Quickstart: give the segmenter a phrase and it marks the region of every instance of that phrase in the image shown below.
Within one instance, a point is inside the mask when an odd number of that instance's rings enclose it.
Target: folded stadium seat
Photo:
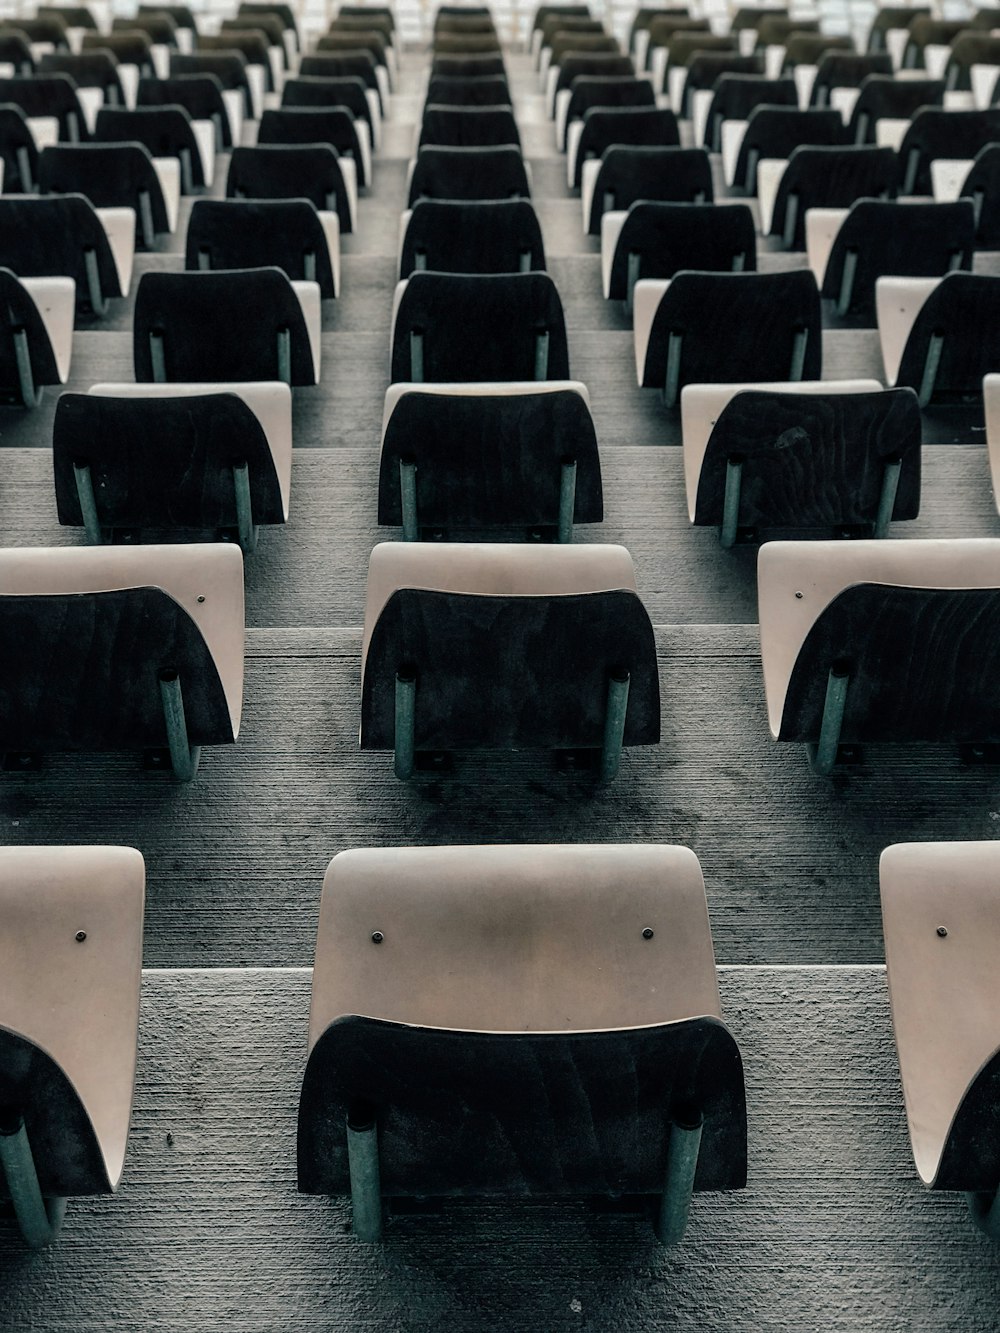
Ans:
[[[77,309],[104,315],[110,299],[127,296],[131,280],[137,223],[135,212],[129,207],[96,208],[81,193],[43,197],[0,195],[0,264],[24,278],[63,276],[74,280]]]
[[[768,542],[758,556],[759,623],[764,679],[771,735],[777,740],[807,742],[814,770],[828,776],[837,764],[839,747],[884,742],[931,742],[978,746],[1000,742],[995,686],[1000,628],[1000,542],[991,538],[930,541]]]
[[[542,24],[537,50],[535,54],[535,66],[539,71],[540,87],[544,90],[547,80],[547,72],[552,66],[552,48],[554,40],[566,38],[599,37],[599,48],[604,50],[604,45],[609,35],[602,20],[581,16],[571,16],[565,17],[551,16]],[[570,46],[576,46],[576,41],[571,41]],[[587,46],[580,46],[580,50],[586,50]]]
[[[337,52],[313,53],[302,56],[297,74],[304,77],[343,78],[354,77],[361,78],[371,96],[372,114],[384,117],[386,113],[388,92],[383,95],[384,78],[380,83],[378,76],[379,67],[370,52],[363,50],[345,50]]]
[[[757,170],[762,233],[779,237],[785,250],[802,250],[806,249],[805,228],[809,212],[816,209],[846,209],[858,199],[895,199],[899,177],[898,157],[889,147],[853,146],[800,146],[786,159],[760,159]]]
[[[683,114],[692,121],[693,141],[695,145],[707,144],[706,133],[709,112],[720,80],[729,75],[761,77],[763,72],[763,58],[758,55],[741,55],[727,51],[717,52],[694,52],[687,64],[683,93]]]
[[[809,95],[817,66],[826,55],[832,52],[855,53],[854,39],[847,35],[837,36],[816,32],[797,30],[789,35],[784,50],[783,59],[779,68],[768,66],[765,71],[772,76],[791,74],[796,79],[801,105],[809,106]]]
[[[691,61],[698,56],[707,55],[722,56],[731,60],[741,60],[737,47],[737,37],[727,35],[721,36],[694,32],[682,32],[674,35],[665,50],[667,61],[665,87],[661,91],[667,91],[670,106],[679,117],[689,118],[687,90],[688,70]]]
[[[963,30],[950,42],[942,76],[949,92],[973,92],[972,71],[978,67],[984,70],[992,69],[995,80],[1000,71],[1000,39],[987,32],[975,32]],[[926,54],[930,57],[930,48]]]
[[[417,146],[417,151],[425,145],[464,147],[514,146],[520,149],[522,143],[511,106],[475,107],[458,108],[450,106],[427,105],[424,110]]]
[[[180,194],[180,168],[176,158],[154,159],[147,148],[138,143],[103,144],[90,143],[75,145],[53,145],[43,150],[38,164],[38,190],[41,195],[81,194],[96,208],[130,208],[136,217],[136,241],[148,250],[154,248],[157,234],[172,233],[177,228]]]
[[[914,17],[908,26],[908,38],[904,46],[901,64],[904,69],[926,69],[930,77],[942,77],[947,63],[952,40],[968,28],[968,19],[940,19],[927,14],[922,14]]]
[[[0,1175],[25,1242],[36,1250],[56,1240],[69,1197],[114,1193],[120,1181],[126,1153],[135,1077],[142,961],[145,870],[142,854],[132,848],[104,846],[7,846],[0,849],[0,953],[5,978],[0,1008],[0,1064],[4,1071],[0,1135]]]
[[[798,100],[794,80],[790,78],[769,79],[761,75],[747,74],[724,74],[718,80],[704,117],[703,133],[694,142],[717,152],[722,152],[724,122],[745,124],[754,108],[764,105],[797,108]]]
[[[560,88],[571,86],[572,77],[565,77],[564,66],[572,67],[581,60],[594,62],[590,70],[578,69],[577,73],[588,72],[596,74],[621,72],[622,66],[619,62],[624,62],[624,73],[634,73],[631,58],[622,56],[618,41],[614,37],[598,34],[571,34],[557,37],[551,49],[552,59],[543,76],[542,83],[546,109],[551,119],[555,114],[555,98]],[[607,62],[613,62],[610,69]]]
[[[928,1189],[965,1192],[972,1219],[994,1241],[1000,1238],[1000,1205],[997,1201],[1000,1163],[992,1135],[985,1129],[996,1120],[1000,1038],[993,964],[1000,917],[997,890],[998,846],[993,841],[895,844],[882,851],[879,868],[888,986],[911,1144],[918,1175]]]
[[[92,11],[87,6],[53,5],[40,4],[35,7],[35,16],[41,18],[49,18],[53,17],[61,21],[68,31],[74,29],[97,29],[98,25]]]
[[[140,106],[132,110],[105,107],[98,112],[93,137],[94,141],[100,143],[136,142],[145,146],[154,158],[176,158],[180,163],[181,193],[190,194],[195,190],[210,187],[214,180],[216,127],[212,120],[194,121],[182,106]]]
[[[569,368],[564,316],[557,288],[548,273],[533,273],[473,275],[418,272],[397,285],[394,302],[391,342],[391,382],[515,381],[569,379]]]
[[[880,341],[887,383],[916,388],[922,408],[936,402],[975,401],[980,396],[983,375],[1000,370],[1000,278],[956,271],[941,278],[881,277],[876,282],[876,303]]]
[[[833,110],[810,109],[806,110],[780,106],[758,105],[753,109],[745,122],[726,120],[722,126],[722,149],[724,174],[727,184],[749,195],[758,193],[757,166],[762,159],[787,159],[796,148],[804,145],[844,146],[848,144],[847,130],[840,113]]]
[[[382,1238],[384,1202],[416,1196],[541,1198],[646,1195],[657,1238],[670,1247],[683,1240],[693,1191],[741,1189],[746,1183],[746,1106],[741,1052],[722,1019],[702,870],[695,855],[682,846],[601,844],[357,849],[339,853],[327,870],[322,897],[310,1016],[309,1055],[298,1108],[298,1185],[302,1193],[352,1194],[354,1235],[368,1243]],[[429,970],[445,984],[427,985]]]
[[[240,140],[244,116],[242,93],[238,90],[224,90],[220,78],[213,74],[170,75],[167,79],[144,78],[139,80],[135,104],[140,107],[177,105],[183,107],[194,122],[210,120],[215,128],[215,152],[230,151]]]
[[[39,74],[46,75],[60,73],[68,75],[76,86],[78,97],[90,130],[100,105],[124,106],[126,102],[125,89],[118,72],[118,61],[110,51],[90,50],[77,53],[57,51],[42,56],[38,65]]]
[[[458,56],[434,54],[429,73],[429,78],[448,77],[466,78],[483,77],[506,77],[506,70],[502,54],[499,52],[493,55]]]
[[[553,17],[557,17],[566,19],[577,18],[587,19],[591,18],[589,5],[565,4],[539,6],[535,13],[532,23],[531,38],[531,54],[537,59],[543,40],[546,21]]]
[[[253,105],[252,118],[259,119],[264,106],[264,97],[267,92],[274,90],[273,69],[268,41],[260,31],[250,30],[228,30],[212,36],[199,35],[198,54],[240,53],[246,61],[246,74],[250,87]]]
[[[580,180],[585,232],[593,236],[600,233],[604,212],[625,211],[636,201],[653,201],[702,204],[713,200],[713,186],[709,153],[701,148],[612,146],[605,149],[601,157],[585,160]]]
[[[586,112],[593,107],[655,107],[655,96],[650,82],[645,78],[604,76],[599,77],[580,76],[574,79],[572,86],[556,94],[556,146],[561,151],[565,150],[568,125],[582,120]]]
[[[337,213],[318,209],[306,198],[275,200],[244,199],[197,200],[192,207],[186,238],[185,268],[193,271],[279,267],[293,280],[317,283],[322,299],[334,299],[340,291],[340,237]]]
[[[987,144],[1000,142],[1000,106],[982,111],[954,111],[924,106],[916,111],[899,145],[899,154],[903,180],[900,191],[904,194],[928,195],[932,193],[931,162],[937,158],[970,160]]]
[[[67,26],[63,18],[49,11],[48,14],[21,17],[16,20],[16,29],[24,33],[33,47],[40,48],[69,50],[70,46]]]
[[[64,384],[69,376],[76,300],[74,279],[64,276],[20,277],[7,268],[0,268],[0,401],[30,408],[40,404],[42,386]]]
[[[158,77],[169,71],[169,47],[155,48],[147,32],[139,29],[127,28],[107,33],[89,32],[83,36],[82,50],[109,50],[119,63],[118,74],[125,90],[127,105],[132,103],[134,90],[140,77]],[[167,68],[163,68],[165,56]]]
[[[419,149],[416,158],[410,161],[408,177],[408,207],[412,207],[421,198],[443,200],[531,198],[530,181],[528,164],[524,160],[518,147],[501,145],[478,148],[468,148],[428,145]]]
[[[545,256],[540,226],[532,204],[528,200],[516,199],[493,201],[440,201],[423,199],[402,215],[399,277],[406,280],[414,271],[428,270],[447,273],[513,273],[545,270]]]
[[[58,126],[54,117],[42,120],[29,120],[20,106],[0,103],[0,184],[10,192],[32,193],[36,187],[40,145],[54,144],[58,137]]]
[[[838,316],[847,316],[866,327],[876,326],[875,290],[877,280],[885,276],[938,277],[957,269],[972,269],[975,232],[974,208],[970,200],[947,204],[909,202],[897,203],[862,198],[849,209],[811,209],[806,217],[806,239],[809,262],[824,297],[835,302]]]
[[[375,76],[382,105],[385,109],[393,86],[391,48],[384,33],[374,30],[349,29],[345,30],[332,29],[319,38],[314,49],[314,55],[352,56],[364,52],[371,55],[375,63]]]
[[[617,775],[622,745],[657,744],[661,735],[658,670],[652,625],[637,592],[632,560],[623,546],[393,542],[375,546],[369,565],[362,661],[361,749],[393,750],[395,775],[403,781],[414,775],[417,752],[538,749],[590,751],[599,781],[610,781]]]
[[[164,76],[168,69],[170,51],[178,49],[177,30],[173,20],[166,12],[145,12],[128,18],[115,17],[112,22],[112,32],[142,32],[146,34],[152,46],[152,59],[157,73]]]
[[[894,64],[898,69],[902,54],[908,35],[908,28],[913,19],[919,16],[930,14],[930,5],[906,6],[887,5],[877,10],[874,14],[867,44],[867,51],[872,52],[889,51],[893,56]]]
[[[637,76],[631,57],[620,55],[596,54],[569,55],[558,69],[554,92],[549,109],[552,118],[556,119],[560,98],[566,93],[571,92],[576,81],[581,78],[631,79]]]
[[[666,10],[650,22],[648,37],[639,68],[648,71],[657,92],[663,92],[670,43],[675,35],[682,32],[703,33],[708,39],[712,36],[709,19],[705,18],[692,18],[681,10],[673,12]]]
[[[429,81],[424,104],[464,107],[511,105],[511,94],[506,78],[502,76],[483,76],[463,78],[438,76]]]
[[[289,62],[285,39],[285,26],[281,19],[271,14],[258,13],[252,16],[246,14],[222,19],[219,28],[220,36],[232,32],[257,33],[263,37],[268,45],[269,71],[268,85],[271,91],[280,90],[280,83],[285,71],[289,66]]]
[[[602,285],[604,298],[623,301],[629,314],[632,310],[635,285],[642,279],[669,279],[681,270],[739,272],[756,270],[756,231],[753,215],[748,205],[737,203],[723,205],[637,201],[626,211],[612,211],[603,213],[601,235]]]
[[[66,74],[38,75],[26,77],[14,76],[0,79],[0,104],[12,104],[20,107],[30,124],[34,121],[57,121],[59,141],[75,143],[85,141],[90,137],[82,106],[73,80]],[[43,126],[41,135],[36,137],[39,148],[52,141],[49,126]]]
[[[378,522],[403,528],[404,541],[418,541],[428,531],[436,537],[450,529],[484,532],[506,527],[528,529],[533,535],[552,534],[560,543],[573,541],[573,524],[603,521],[602,483],[596,436],[586,387],[573,381],[390,386],[386,394],[380,464]]]
[[[0,27],[0,64],[10,66],[16,76],[27,77],[35,73],[35,62],[28,39],[22,31]]]
[[[653,107],[627,108],[608,108],[593,107],[586,112],[582,120],[571,123],[567,135],[567,182],[570,189],[580,189],[583,164],[589,158],[600,158],[608,147],[627,145],[662,147],[676,147],[681,143],[677,119],[672,111]]]
[[[226,183],[226,197],[252,199],[309,199],[318,210],[336,213],[342,234],[354,231],[357,203],[357,184],[354,160],[339,157],[336,150],[328,144],[296,145],[266,144],[253,147],[237,147],[231,152]]]
[[[822,366],[821,305],[815,278],[810,271],[797,270],[770,274],[682,272],[668,281],[639,281],[634,293],[634,341],[637,377],[640,387],[662,388],[665,407],[675,408],[684,384],[755,381],[794,381],[820,379]]]
[[[813,67],[803,64],[798,65],[793,72],[799,92],[805,94],[804,105],[821,108],[829,106],[849,118],[864,80],[872,75],[891,76],[893,72],[891,59],[887,53],[859,54],[853,51],[827,50]]]
[[[230,116],[232,143],[238,144],[244,118],[253,119],[255,110],[248,65],[242,53],[238,51],[208,52],[198,50],[190,54],[179,53],[170,55],[169,80],[187,76],[211,76],[218,79],[223,89],[223,96]]]
[[[189,54],[196,44],[198,33],[197,24],[193,12],[187,5],[171,4],[161,4],[155,3],[139,4],[137,12],[139,15],[154,14],[163,14],[169,16],[174,22],[176,43],[179,50]]]
[[[974,159],[934,159],[931,163],[931,179],[935,199],[942,202],[969,199],[973,206],[976,225],[976,249],[1000,249],[1000,147],[1000,143],[989,143],[980,149]]]
[[[148,530],[193,529],[214,531],[211,540],[237,539],[245,555],[256,549],[259,524],[284,524],[288,516],[292,453],[291,392],[286,384],[273,382],[172,385],[97,384],[87,394],[63,393],[57,403],[53,432],[53,456],[58,517],[63,526],[84,527],[91,545],[113,542],[116,530],[133,536]]]
[[[297,107],[318,109],[338,107],[348,111],[354,119],[359,136],[367,135],[368,143],[362,151],[367,158],[381,147],[382,122],[377,107],[373,107],[370,92],[360,78],[332,78],[311,76],[289,78],[285,81],[281,99],[281,108]]]
[[[279,380],[295,387],[319,383],[321,307],[318,283],[292,280],[278,267],[262,268],[209,272],[146,272],[138,283],[133,326],[135,379],[139,383],[210,382]]]
[[[326,145],[336,150],[347,189],[351,194],[358,188],[369,188],[372,180],[372,165],[368,132],[366,122],[356,120],[344,107],[300,107],[296,106],[264,111],[259,124],[257,142],[258,146],[275,145],[309,146]],[[352,191],[350,173],[353,165],[356,182]]]
[[[898,146],[912,117],[921,106],[942,106],[945,89],[943,81],[913,78],[899,79],[890,76],[870,75],[862,82],[848,122],[848,140],[857,144],[885,142],[892,146]]]
[[[909,389],[885,390],[874,380],[789,384],[689,385],[681,393],[684,468],[689,518],[694,525],[719,527],[721,547],[729,549],[739,540],[759,542],[761,530],[835,529],[837,535],[886,537],[890,522],[916,518],[919,512],[921,421],[916,395]]]
[[[0,749],[8,753],[6,767],[28,767],[32,756],[65,751],[125,751],[166,750],[176,778],[186,781],[194,778],[202,745],[233,743],[238,735],[242,702],[244,619],[242,554],[234,543],[177,546],[32,548],[0,550],[0,618],[6,640],[21,645],[0,667]]]
[[[271,16],[280,22],[282,30],[282,40],[286,56],[286,65],[291,66],[301,48],[301,42],[296,15],[292,5],[283,3],[258,2],[254,0],[241,0],[237,10],[237,19],[244,27],[253,28],[258,17]],[[382,26],[384,20],[372,18],[370,26]]]

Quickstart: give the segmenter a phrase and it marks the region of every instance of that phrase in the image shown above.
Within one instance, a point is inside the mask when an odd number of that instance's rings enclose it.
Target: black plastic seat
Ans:
[[[358,78],[333,78],[311,76],[288,78],[284,83],[280,107],[325,108],[339,107],[347,110],[356,122],[367,123],[370,142],[374,147],[378,144],[379,127],[375,120],[363,81]]]
[[[819,61],[810,96],[810,106],[821,108],[830,105],[830,94],[833,88],[859,88],[870,75],[893,76],[892,58],[886,53],[864,54],[836,50],[826,52]]]
[[[811,380],[820,378],[822,362],[821,303],[814,274],[800,270],[775,273],[719,273],[681,272],[668,282],[640,282],[635,289],[634,320],[637,377],[641,387],[663,388],[666,407],[675,407],[683,384],[698,383]]]
[[[568,148],[568,178],[571,188],[580,189],[583,164],[588,157],[601,157],[607,148],[620,145],[632,145],[652,147],[666,147],[679,146],[680,138],[677,120],[673,112],[652,107],[611,109],[591,108],[583,117],[582,128],[574,153]]]
[[[967,91],[971,89],[971,69],[973,65],[1000,65],[1000,39],[990,34],[963,30],[952,40],[950,53],[944,74],[947,91]]]
[[[782,73],[790,72],[800,65],[818,65],[828,53],[838,51],[852,54],[855,50],[853,39],[847,35],[832,35],[798,30],[788,36],[786,44]]]
[[[523,381],[570,378],[563,308],[554,281],[545,273],[461,275],[417,271],[409,278],[398,302],[393,329],[391,365],[391,382]]]
[[[242,55],[249,66],[260,66],[264,71],[264,85],[266,91],[274,91],[274,80],[267,39],[262,32],[251,29],[237,30],[230,29],[211,36],[203,35],[199,36],[198,47],[199,52],[205,54],[237,52]]]
[[[425,104],[460,107],[511,105],[510,88],[504,76],[481,76],[465,78],[439,76],[431,79],[428,86]]]
[[[43,14],[32,17],[24,16],[16,20],[16,27],[26,35],[32,44],[51,44],[55,49],[69,50],[69,42],[67,24],[61,16],[50,11],[48,14]]]
[[[333,147],[339,155],[352,158],[357,166],[358,184],[363,187],[371,184],[371,164],[364,154],[354,118],[344,108],[307,108],[294,107],[265,111],[259,125],[257,145],[281,144],[301,146],[323,144]]]
[[[892,149],[870,146],[826,147],[809,145],[794,149],[788,160],[776,192],[768,233],[780,237],[785,249],[805,250],[805,230],[807,213],[810,208],[847,208],[860,198],[895,199],[898,187],[898,159]]]
[[[82,194],[97,208],[128,207],[135,211],[137,239],[149,250],[155,246],[156,235],[172,231],[166,197],[149,150],[140,143],[90,143],[79,145],[57,145],[46,147],[40,156],[38,170],[39,194]]]
[[[910,120],[922,106],[942,106],[945,89],[943,80],[897,79],[889,75],[869,75],[863,81],[849,121],[848,132],[851,141],[859,144],[876,142],[876,124],[881,119]]]
[[[39,74],[65,73],[72,79],[77,88],[98,88],[103,91],[105,100],[110,105],[125,105],[125,96],[118,72],[118,62],[111,52],[97,49],[75,53],[58,51],[42,55],[38,65]]]
[[[694,525],[719,527],[725,549],[744,539],[759,542],[768,530],[813,530],[826,537],[831,529],[867,536],[887,536],[890,522],[916,519],[919,513],[921,476],[921,416],[915,393],[908,389],[853,388],[848,384],[810,385],[809,391],[741,389],[720,408],[713,405],[714,423],[699,458],[699,439],[688,439],[687,420],[695,389],[685,391],[685,469],[689,516]]]
[[[145,32],[152,44],[177,48],[176,25],[171,16],[163,11],[153,11],[145,10],[129,18],[115,17],[112,22],[112,32]]]
[[[797,91],[793,78],[772,79],[753,74],[723,74],[717,83],[706,119],[704,146],[714,151],[721,151],[721,126],[724,121],[746,121],[756,107],[763,105],[793,107],[798,107]]]
[[[723,205],[641,201],[632,203],[619,228],[608,227],[615,215],[607,215],[602,232],[602,262],[605,298],[624,301],[631,307],[634,286],[640,279],[669,279],[682,270],[748,272],[756,270],[756,229],[750,207],[740,204]]]
[[[94,29],[98,27],[96,20],[91,10],[87,6],[55,5],[46,5],[42,4],[35,7],[35,13],[37,18],[56,18],[67,28]]]
[[[294,386],[318,383],[318,351],[314,349],[302,304],[286,273],[276,267],[210,272],[145,272],[137,287],[133,327],[134,370],[137,383],[182,383],[281,380]]]
[[[27,77],[35,73],[35,62],[27,36],[21,31],[14,29],[0,28],[0,62],[13,66],[14,73],[21,77]]]
[[[153,44],[145,31],[131,28],[124,30],[118,30],[107,33],[88,32],[83,35],[82,51],[97,50],[109,51],[120,64],[135,65],[141,77],[155,77],[157,72],[153,60]]]
[[[879,52],[887,50],[886,35],[892,29],[907,29],[914,18],[931,13],[929,5],[907,6],[886,5],[876,11],[869,34],[867,48],[869,52]]]
[[[14,104],[0,104],[0,157],[3,163],[3,184],[8,192],[33,193],[37,183],[39,153],[35,139],[22,108]]]
[[[275,200],[197,200],[193,205],[187,230],[185,269],[204,271],[279,267],[293,280],[317,282],[323,299],[334,299],[338,294],[339,258],[339,228],[335,239],[328,236],[315,205],[305,198]]]
[[[303,77],[342,78],[360,78],[364,83],[378,98],[380,114],[384,116],[386,110],[377,75],[377,64],[368,51],[342,51],[334,53],[309,54],[301,58],[298,74]]]
[[[196,51],[190,54],[171,53],[169,71],[170,79],[194,75],[208,75],[217,78],[223,90],[238,91],[242,94],[244,115],[251,119],[254,115],[253,94],[247,73],[247,61],[240,51],[219,52]]]
[[[887,381],[896,386],[916,389],[922,405],[981,402],[984,376],[1000,371],[1000,277],[953,271],[937,281],[888,277],[877,285],[876,299]],[[909,286],[913,294],[909,300],[900,300],[897,294]],[[901,347],[896,365],[890,350],[891,343]]]
[[[182,192],[187,194],[206,185],[202,155],[190,115],[182,106],[146,107],[129,110],[122,108],[103,108],[98,113],[93,136],[94,142],[105,143],[136,142],[143,144],[154,157],[177,157],[181,165]]]
[[[406,278],[416,271],[427,270],[450,273],[513,273],[545,270],[545,254],[538,219],[530,202],[522,199],[494,201],[443,201],[424,199],[414,204],[409,217],[401,249],[400,278]]]
[[[554,114],[555,100],[562,91],[571,90],[576,78],[585,77],[630,78],[635,77],[635,67],[630,57],[619,54],[595,53],[597,54],[575,53],[566,58],[558,68],[558,73],[553,92],[553,103],[550,111]]]
[[[0,104],[10,103],[19,106],[28,118],[53,117],[58,120],[60,141],[73,143],[84,142],[90,137],[74,82],[68,75],[62,73],[42,76],[0,78]]]
[[[899,149],[902,178],[901,193],[925,195],[932,193],[930,162],[936,158],[972,159],[987,144],[1000,142],[1000,106],[986,110],[954,111],[932,107],[922,107],[915,113]]]
[[[205,73],[173,75],[165,79],[140,78],[137,94],[137,107],[182,106],[193,120],[211,120],[216,128],[216,151],[233,148],[232,126],[223,95],[223,86],[217,75]]]
[[[435,54],[431,62],[430,75],[431,80],[441,77],[456,78],[500,77],[506,78],[506,69],[502,54],[498,52],[494,55],[465,56],[443,55]]]
[[[408,206],[412,207],[418,199],[458,200],[530,198],[530,189],[525,162],[518,147],[502,145],[482,148],[469,148],[427,145],[418,150],[409,183]]]
[[[419,143],[419,147],[430,145],[460,147],[521,146],[519,131],[511,107],[505,106],[458,108],[447,106],[428,105],[424,111]]]
[[[890,202],[862,198],[853,204],[837,231],[821,274],[821,295],[836,302],[837,313],[872,327],[876,321],[875,291],[878,278],[886,276],[941,277],[955,269],[971,270],[974,249],[975,221],[972,203],[966,199],[957,203]]]
[[[964,19],[939,19],[927,14],[921,14],[914,17],[908,27],[909,35],[902,57],[902,69],[925,69],[924,48],[930,45],[949,46],[954,39],[968,27],[968,21]]]
[[[235,147],[231,153],[226,186],[226,198],[265,199],[309,199],[317,209],[336,213],[342,234],[353,230],[353,212],[336,150],[329,144],[286,145],[282,144],[259,145],[252,147]]]
[[[557,106],[557,138],[559,149],[565,149],[567,131],[570,124],[583,119],[590,108],[655,107],[655,97],[651,83],[647,79],[630,78],[581,76],[573,81],[563,114]]]
[[[713,97],[721,79],[727,76],[744,76],[761,77],[764,73],[764,60],[762,55],[756,54],[745,56],[730,52],[713,52],[701,51],[693,54],[687,64],[687,72],[683,88],[682,114],[692,116],[695,93],[711,93]]]
[[[846,146],[848,141],[846,128],[840,113],[832,110],[802,110],[764,105],[756,107],[750,114],[735,166],[734,185],[748,194],[757,193],[757,164],[760,160],[789,158],[795,149],[804,145]]]
[[[699,148],[633,146],[607,147],[602,156],[591,186],[588,180],[583,182],[584,217],[588,234],[600,234],[602,213],[625,210],[638,200],[686,203],[712,203],[713,185],[710,159],[706,150]]]
[[[553,535],[559,542],[571,542],[574,523],[599,523],[603,517],[601,470],[595,429],[584,386],[567,381],[521,386],[486,382],[464,392],[450,391],[448,386],[394,386],[387,392],[379,474],[378,522],[402,528],[404,540],[418,540],[429,531],[439,537],[449,530],[474,533],[512,527]],[[408,493],[407,470],[414,470],[412,495]]]
[[[973,200],[976,217],[976,248],[991,250],[1000,249],[1000,145],[991,143],[980,149],[961,188],[961,196]]]
[[[0,264],[16,273],[20,277],[70,276],[76,284],[77,311],[90,311],[98,315],[105,313],[107,300],[127,295],[128,277],[120,275],[108,236],[90,201],[79,193],[41,197],[0,195]]]

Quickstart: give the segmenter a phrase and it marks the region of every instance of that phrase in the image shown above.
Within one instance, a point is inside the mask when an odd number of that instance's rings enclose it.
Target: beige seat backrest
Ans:
[[[934,1184],[952,1122],[976,1076],[1000,1046],[1000,842],[900,844],[886,848],[880,860],[881,893],[889,990],[911,1141],[917,1170],[925,1184]]]
[[[120,398],[171,398],[223,393],[232,393],[244,401],[257,418],[266,437],[276,471],[285,519],[289,509],[292,456],[292,395],[290,386],[280,381],[222,382],[153,384],[98,383],[88,390],[89,394]]]
[[[626,1029],[721,1014],[701,865],[690,850],[676,846],[599,844],[404,848],[346,851],[334,858],[326,874],[321,905],[310,1026],[310,1048],[334,1019],[351,1014],[421,1026],[488,1032],[561,1032]]]
[[[512,596],[556,596],[624,589],[637,592],[633,561],[625,547],[608,544],[528,546],[523,544],[386,542],[378,544],[371,553],[367,580],[362,661],[363,669],[372,632],[383,608],[397,589],[412,588],[481,595]]]
[[[983,386],[987,448],[993,489],[994,502],[1000,513],[1000,374],[989,374],[984,377]]]
[[[842,381],[750,382],[723,384],[694,384],[683,386],[680,397],[684,470],[689,517],[694,522],[699,480],[707,446],[719,417],[734,397],[742,392],[755,391],[808,394],[865,393],[879,392],[883,386],[876,380],[859,379]]]
[[[243,558],[238,545],[219,543],[135,546],[131,547],[17,548],[0,549],[0,596],[38,596],[95,593],[150,586],[161,590],[179,604],[198,627],[217,668],[227,702],[234,738],[239,734],[243,690],[244,626]]]
[[[145,864],[139,852],[127,847],[0,847],[0,1026],[42,1049],[66,1075],[91,1121],[112,1189],[120,1180],[127,1141],[135,1072],[142,957]]]
[[[761,650],[770,729],[778,737],[785,699],[797,657],[816,619],[839,594],[855,584],[871,584],[916,588],[963,589],[1000,588],[1000,538],[950,540],[771,542],[761,547],[758,560],[758,597]]]
[[[483,397],[511,397],[570,391],[578,393],[590,409],[589,392],[583,382],[568,380],[550,380],[546,381],[504,381],[421,383],[398,382],[389,386],[385,396],[382,429],[383,441],[388,422],[402,398],[410,393],[437,394],[446,397],[464,396]]]
[[[879,336],[887,384],[890,388],[895,385],[908,339],[923,305],[944,279],[940,278],[881,277],[876,280],[876,313]]]

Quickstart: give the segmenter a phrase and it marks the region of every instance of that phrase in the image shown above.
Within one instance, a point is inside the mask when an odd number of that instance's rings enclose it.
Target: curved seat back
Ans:
[[[660,147],[675,147],[680,145],[679,127],[674,112],[653,107],[603,109],[598,107],[589,109],[583,117],[582,128],[572,167],[571,188],[580,188],[583,163],[589,157],[601,157],[607,148],[620,145],[634,145]]]
[[[987,144],[1000,142],[1000,107],[983,110],[950,110],[923,105],[915,112],[898,150],[903,178],[902,192],[906,194],[932,194],[930,163],[935,158],[972,158]]]
[[[587,182],[583,182],[585,216],[589,219],[588,234],[600,233],[602,212],[625,210],[639,200],[684,203],[710,203],[713,198],[713,186],[709,154],[702,148],[652,147],[640,145],[612,146],[604,150],[590,190],[590,208],[586,207]]]
[[[169,106],[144,106],[130,110],[122,108],[103,108],[98,112],[93,137],[96,142],[106,143],[137,142],[145,146],[154,157],[177,157],[187,164],[191,186],[197,188],[206,184],[201,152],[190,115],[181,105]]]
[[[197,199],[192,206],[186,237],[185,267],[189,270],[228,270],[278,267],[292,280],[317,282],[323,299],[333,299],[337,294],[337,271],[339,267],[339,231],[331,238],[315,205],[307,199],[294,198],[277,200],[237,199],[214,200]]]
[[[671,278],[682,269],[721,272],[754,271],[756,267],[756,231],[752,212],[748,206],[739,204],[723,206],[640,201],[630,205],[612,250],[610,233],[611,215],[607,219],[602,243],[607,267],[605,297],[621,301],[630,297],[629,280]]]
[[[490,201],[425,200],[417,201],[411,212],[401,248],[400,277],[405,278],[420,269],[451,273],[512,273],[545,270],[545,255],[540,227],[533,207],[529,201],[521,199]]]
[[[474,148],[428,145],[419,149],[409,183],[409,208],[420,198],[444,200],[529,198],[531,192],[524,159],[517,147],[501,145],[482,148]]]
[[[514,146],[520,148],[521,143],[519,131],[510,106],[474,107],[457,107],[429,104],[424,111],[418,148],[427,145],[461,147]]]
[[[137,107],[181,106],[193,120],[213,120],[217,130],[217,146],[230,149],[233,145],[232,128],[223,95],[223,84],[217,74],[207,73],[174,74],[165,79],[153,78],[140,78],[137,94]]]
[[[350,232],[352,228],[350,204],[336,149],[328,144],[264,144],[253,147],[237,147],[232,150],[226,186],[227,198],[263,199],[309,199],[317,209],[336,212],[342,233]]]
[[[88,252],[94,256],[101,294],[105,298],[125,295],[107,234],[90,201],[81,194],[30,196],[0,196],[0,263],[23,277],[67,276],[75,280],[77,308],[87,308],[91,296],[88,280]]]

